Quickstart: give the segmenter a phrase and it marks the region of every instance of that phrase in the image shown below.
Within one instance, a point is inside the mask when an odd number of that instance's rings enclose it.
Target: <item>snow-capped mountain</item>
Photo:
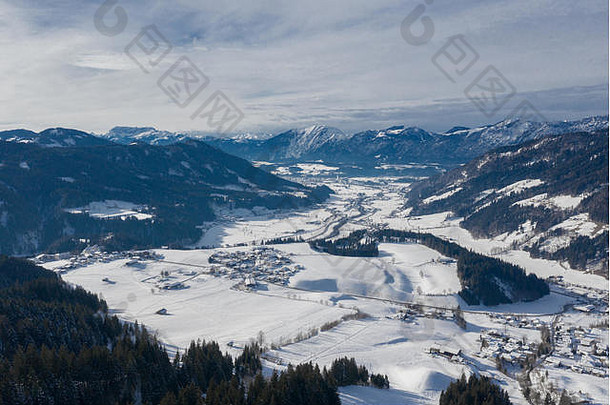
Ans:
[[[455,128],[445,133],[437,133],[414,127],[393,127],[379,131],[367,131],[355,134],[346,141],[321,150],[317,158],[325,161],[357,164],[376,163],[429,163],[434,162],[452,165],[464,163],[473,158],[500,146],[515,145],[529,140],[538,139],[548,136],[576,132],[591,132],[608,128],[608,117],[593,117],[575,121],[545,122],[534,122],[518,120],[508,120],[475,129]]]
[[[436,163],[448,167],[464,163],[497,147],[513,145],[547,136],[578,132],[591,132],[608,129],[608,116],[598,116],[572,121],[536,122],[515,119],[475,128],[457,126],[443,133],[435,132],[416,127],[399,125],[379,130],[368,130],[348,135],[339,129],[322,125],[315,125],[305,128],[289,130],[270,137],[264,134],[240,134],[230,137],[217,137],[197,132],[180,133],[160,130],[152,127],[115,127],[101,137],[110,141],[123,144],[140,143],[155,145],[167,145],[185,141],[190,138],[199,139],[228,153],[253,161],[288,162],[317,161],[366,167],[374,167],[381,164]]]
[[[314,125],[306,128],[292,129],[266,139],[262,138],[253,139],[237,138],[205,138],[207,142],[229,153],[251,160],[278,161],[288,161],[306,160],[311,156],[321,153],[325,150],[348,140],[351,137],[339,129],[322,125]]]
[[[350,138],[339,129],[320,125],[315,125],[310,127],[302,129],[294,129],[275,136],[263,144],[263,148],[266,148],[270,154],[282,158],[294,158],[294,159],[313,154],[325,147],[338,144]]]
[[[497,147],[515,145],[523,142],[548,136],[576,132],[590,132],[608,129],[608,116],[587,118],[575,121],[535,122],[516,120],[507,120],[491,125],[475,128],[455,127],[443,134],[416,127],[394,126],[380,130],[370,130],[348,135],[337,129],[318,125],[304,129],[295,129],[284,132],[264,141],[257,140],[207,139],[206,141],[227,152],[251,160],[264,160],[273,162],[290,161],[315,161],[319,160],[329,163],[375,166],[383,163],[394,164],[417,163],[439,163],[451,166],[465,163],[471,159]]]
[[[543,138],[545,136],[576,132],[590,132],[608,129],[608,117],[598,117],[586,118],[574,121],[536,122],[513,119],[502,121],[496,124],[472,129],[465,128],[459,129],[454,129],[444,134],[459,138],[465,144],[463,146],[484,148],[488,149],[503,146],[517,144],[530,140]]]
[[[0,141],[25,144],[31,143],[44,147],[68,147],[91,146],[105,145],[109,142],[91,134],[78,130],[62,128],[49,128],[38,133],[24,129],[19,129],[4,131],[0,132]]]
[[[140,143],[144,143],[152,145],[169,145],[189,139],[189,136],[185,135],[185,134],[159,130],[153,127],[136,127],[116,126],[107,133],[100,136],[113,142],[123,144]]]

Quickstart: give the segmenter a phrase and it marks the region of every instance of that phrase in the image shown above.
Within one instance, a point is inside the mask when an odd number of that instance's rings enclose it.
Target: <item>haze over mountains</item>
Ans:
[[[367,166],[375,166],[381,164],[436,163],[451,165],[463,163],[496,147],[512,145],[546,136],[575,132],[589,132],[608,128],[608,116],[596,116],[573,121],[537,122],[517,120],[509,120],[477,128],[455,127],[444,133],[438,133],[415,127],[395,126],[379,130],[368,130],[348,135],[339,129],[320,125],[316,125],[306,128],[289,130],[266,139],[213,137],[208,136],[203,138],[208,143],[226,152],[253,161],[288,162],[320,160],[335,164],[351,164]],[[153,128],[140,128],[116,127],[103,136],[121,143],[144,142],[156,144],[178,142],[191,135],[158,131]]]

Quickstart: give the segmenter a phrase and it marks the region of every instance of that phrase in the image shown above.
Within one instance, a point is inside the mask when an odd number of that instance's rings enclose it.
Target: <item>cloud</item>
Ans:
[[[207,130],[204,120],[190,120],[191,113],[215,90],[222,90],[245,114],[236,131],[273,131],[314,123],[334,124],[349,131],[403,123],[439,130],[456,125],[475,125],[502,120],[525,97],[550,120],[602,113],[608,109],[608,3],[600,0],[579,3],[563,0],[507,0],[494,2],[437,0],[425,10],[435,24],[435,35],[426,46],[409,46],[400,35],[400,22],[421,2],[388,0],[284,1],[279,0],[204,2],[193,0],[174,0],[118,2],[128,12],[128,29],[113,38],[102,35],[95,30],[92,16],[103,1],[61,0],[46,2],[34,0],[11,0],[0,3],[0,46],[3,114],[0,118],[0,126],[38,129],[61,125],[102,132],[115,125],[151,125],[170,130]],[[193,104],[179,109],[157,85],[158,78],[182,55],[188,56],[210,79],[210,84]],[[481,114],[464,96],[464,89],[491,63],[516,87],[517,95],[492,118]],[[174,47],[157,67],[146,74],[122,52],[125,47],[144,26],[154,24]],[[430,61],[451,35],[462,34],[481,57],[476,64],[453,84]]]

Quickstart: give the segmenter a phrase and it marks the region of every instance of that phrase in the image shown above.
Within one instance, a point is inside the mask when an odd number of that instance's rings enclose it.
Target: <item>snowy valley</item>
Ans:
[[[437,404],[441,391],[463,374],[486,375],[508,392],[514,404],[528,404],[523,392],[530,390],[558,401],[564,391],[573,399],[602,404],[608,403],[608,291],[606,278],[572,269],[568,263],[535,258],[515,247],[510,238],[479,239],[460,226],[461,219],[450,212],[414,216],[406,203],[411,184],[395,177],[342,177],[314,170],[290,179],[308,185],[326,185],[335,192],[329,200],[310,209],[272,210],[264,208],[220,210],[215,221],[203,224],[201,239],[188,250],[156,249],[147,252],[108,253],[92,248],[75,257],[47,255],[37,259],[47,268],[59,272],[66,281],[102,295],[114,313],[127,322],[140,322],[156,333],[170,353],[182,352],[192,339],[218,340],[223,350],[236,355],[248,342],[257,341],[266,349],[262,355],[265,374],[286,369],[287,365],[311,362],[327,367],[336,357],[352,357],[374,372],[388,375],[390,390],[359,386],[340,387],[342,404]],[[467,305],[457,293],[461,290],[456,261],[418,243],[380,243],[378,257],[337,257],[310,248],[308,240],[343,237],[357,230],[377,230],[386,228],[430,233],[473,250],[523,267],[526,271],[549,281],[552,293],[536,301],[495,306]]]

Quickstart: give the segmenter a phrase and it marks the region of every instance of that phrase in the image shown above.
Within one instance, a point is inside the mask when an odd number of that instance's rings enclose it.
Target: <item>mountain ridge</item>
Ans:
[[[608,116],[595,116],[572,121],[536,122],[517,120],[506,120],[498,123],[470,129],[463,127],[455,127],[444,133],[431,132],[418,127],[399,125],[380,130],[368,130],[349,135],[344,134],[336,139],[321,143],[309,148],[299,148],[293,140],[300,136],[306,139],[306,129],[285,131],[269,139],[250,142],[237,142],[231,139],[205,139],[211,144],[227,152],[251,160],[267,160],[275,162],[319,161],[338,164],[352,164],[366,166],[374,166],[385,163],[399,164],[414,163],[443,163],[450,167],[465,163],[471,159],[497,147],[517,144],[534,139],[571,132],[604,130],[608,128]]]

